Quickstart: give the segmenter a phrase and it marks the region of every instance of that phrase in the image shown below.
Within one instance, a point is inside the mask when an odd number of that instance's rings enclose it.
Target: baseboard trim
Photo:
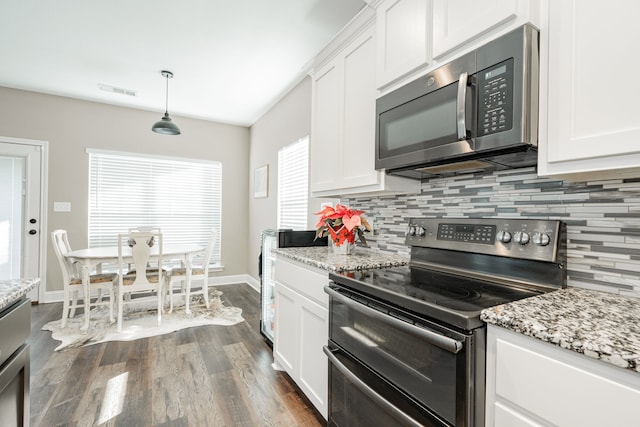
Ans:
[[[241,274],[237,275],[219,276],[210,277],[209,282],[210,285],[219,286],[243,283],[247,284],[257,292],[260,292],[260,282],[248,274]],[[64,290],[58,290],[56,291],[44,291],[44,301],[39,301],[42,303],[51,303],[62,302],[64,298]]]

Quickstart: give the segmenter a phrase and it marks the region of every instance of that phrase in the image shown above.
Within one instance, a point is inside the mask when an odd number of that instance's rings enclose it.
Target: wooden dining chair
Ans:
[[[192,266],[191,279],[189,284],[187,280],[187,272],[185,267],[180,267],[171,269],[168,290],[168,295],[170,299],[170,306],[169,313],[173,312],[173,307],[174,293],[173,295],[174,286],[179,283],[181,284],[181,291],[179,295],[184,296],[185,302],[185,312],[190,315],[190,297],[196,295],[203,295],[206,307],[209,308],[208,287],[209,271],[209,267],[212,255],[218,239],[217,229],[213,229],[210,236],[207,246],[199,260],[201,260],[201,265]],[[200,289],[196,291],[192,291],[194,280],[202,281]]]
[[[109,305],[109,318],[112,323],[114,322],[114,290],[115,280],[117,276],[115,273],[105,274],[93,274],[89,275],[89,300],[88,309],[84,299],[84,293],[82,281],[82,272],[79,266],[66,258],[65,254],[71,252],[71,247],[69,243],[66,230],[58,229],[51,232],[53,248],[59,263],[62,272],[64,291],[63,309],[61,321],[61,327],[66,327],[68,317],[74,317],[76,308],[80,307],[86,310],[90,310],[93,307],[105,305]],[[91,293],[96,290],[98,291],[98,296],[92,303],[91,299]],[[108,300],[103,301],[105,290],[109,294]]]
[[[148,302],[148,298],[141,298],[140,294],[154,295],[157,300],[157,323],[160,327],[163,308],[165,285],[168,279],[167,275],[162,268],[163,258],[162,247],[163,249],[162,233],[155,231],[151,232],[135,232],[118,234],[118,315],[118,331],[122,331],[124,305],[137,303]],[[157,261],[157,268],[149,268],[149,262],[152,257],[152,245],[154,249],[153,259]],[[134,270],[127,272],[128,258],[132,258]],[[131,256],[125,253],[127,247],[131,247]]]

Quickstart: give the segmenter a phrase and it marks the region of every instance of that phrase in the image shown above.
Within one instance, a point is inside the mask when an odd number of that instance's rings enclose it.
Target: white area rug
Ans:
[[[169,314],[166,307],[159,327],[157,323],[156,298],[148,302],[125,305],[122,331],[117,333],[117,323],[110,324],[108,307],[101,306],[93,309],[90,314],[90,325],[87,331],[80,330],[84,320],[82,313],[77,313],[74,318],[67,319],[67,324],[65,328],[60,328],[60,319],[43,325],[42,330],[52,331],[52,338],[62,342],[55,350],[57,351],[100,343],[108,341],[128,341],[170,333],[181,329],[205,325],[221,325],[230,326],[244,321],[241,308],[225,307],[220,298],[221,292],[214,288],[210,288],[209,293],[210,309],[206,308],[202,296],[192,297],[190,308],[192,312],[189,316],[184,311],[183,301],[176,305],[178,297],[175,296],[173,313]],[[117,319],[117,312],[114,312],[114,318]]]

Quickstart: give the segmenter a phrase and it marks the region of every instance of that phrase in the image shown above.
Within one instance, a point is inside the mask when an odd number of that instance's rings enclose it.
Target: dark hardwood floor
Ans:
[[[301,395],[286,374],[272,370],[272,352],[259,333],[259,294],[246,284],[219,286],[225,304],[242,308],[245,322],[232,326],[206,326],[191,328],[160,336],[128,342],[111,342],[55,353],[58,341],[52,340],[50,332],[39,330],[46,322],[60,318],[61,304],[42,304],[32,306],[31,363],[31,426],[38,426],[264,426],[318,426],[325,423]]]

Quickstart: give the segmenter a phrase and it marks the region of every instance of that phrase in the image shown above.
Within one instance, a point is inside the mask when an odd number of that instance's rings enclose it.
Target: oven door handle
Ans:
[[[456,354],[464,348],[464,342],[457,340],[418,326],[411,324],[352,300],[329,287],[325,285],[324,291],[332,297],[351,308],[397,328],[404,330],[410,333],[418,335],[423,338],[429,343],[449,352]]]
[[[424,426],[412,418],[387,400],[369,386],[348,369],[345,365],[338,360],[333,351],[326,346],[323,346],[323,350],[330,362],[353,384],[362,392],[379,406],[383,407],[397,418],[402,419],[407,425],[418,427]]]

